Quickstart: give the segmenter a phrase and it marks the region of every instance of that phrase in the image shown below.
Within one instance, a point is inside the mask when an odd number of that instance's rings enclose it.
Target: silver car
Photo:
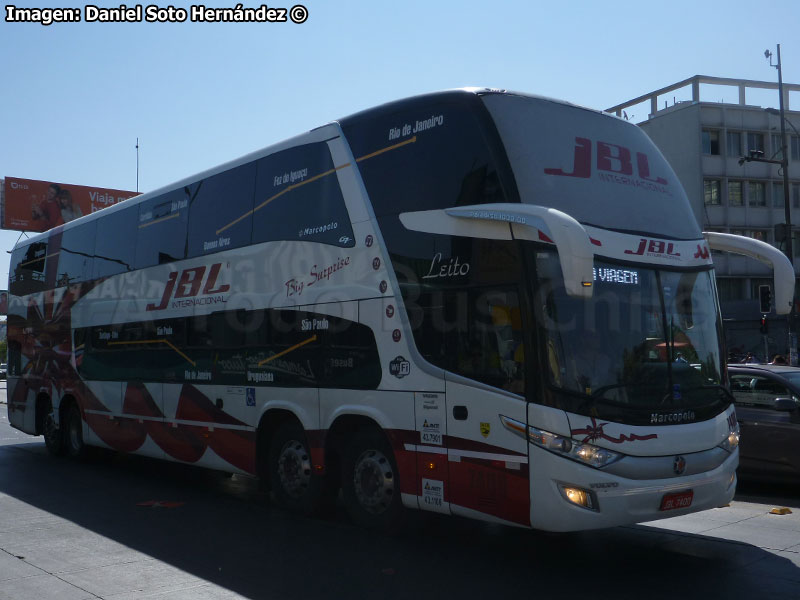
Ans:
[[[794,482],[800,480],[800,454],[797,449],[800,438],[800,368],[774,365],[728,365],[731,392],[735,399],[737,417],[741,428],[740,457],[740,472],[761,478],[778,479]]]

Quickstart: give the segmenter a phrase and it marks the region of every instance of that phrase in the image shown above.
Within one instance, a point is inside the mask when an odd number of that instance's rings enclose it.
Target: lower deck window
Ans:
[[[374,389],[380,384],[382,371],[374,336],[370,328],[362,324],[336,317],[303,311],[283,310],[260,310],[256,311],[229,311],[194,317],[91,327],[74,331],[76,355],[80,356],[78,368],[82,377],[92,380],[168,382],[249,386],[328,387]]]

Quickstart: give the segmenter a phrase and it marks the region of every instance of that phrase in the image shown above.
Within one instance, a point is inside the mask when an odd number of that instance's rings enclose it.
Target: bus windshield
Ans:
[[[543,332],[546,346],[545,356],[550,385],[568,396],[583,397],[579,412],[601,414],[605,405],[604,418],[612,418],[611,413],[623,415],[631,412],[690,410],[717,407],[727,402],[723,388],[720,340],[720,320],[711,270],[676,271],[640,266],[631,267],[596,260],[594,268],[594,294],[590,300],[575,299],[565,293],[556,251],[537,251],[536,315]]]

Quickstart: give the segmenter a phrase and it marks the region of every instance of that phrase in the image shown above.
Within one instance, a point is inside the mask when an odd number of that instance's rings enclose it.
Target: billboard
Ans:
[[[10,177],[6,177],[4,183],[4,197],[1,228],[32,232],[41,232],[79,217],[102,209],[137,195],[136,192],[104,188],[84,186]]]

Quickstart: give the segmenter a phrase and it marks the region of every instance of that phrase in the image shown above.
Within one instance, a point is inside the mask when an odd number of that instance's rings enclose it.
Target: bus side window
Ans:
[[[93,275],[93,268],[94,240],[97,227],[97,219],[71,228],[63,232],[60,251],[58,255],[58,266],[56,282],[57,287],[90,280]]]
[[[432,364],[446,368],[447,354],[445,344],[445,335],[451,327],[445,319],[445,292],[441,290],[423,291],[415,289],[415,295],[411,297],[404,293],[404,300],[415,342],[422,356]]]
[[[190,209],[188,229],[188,257],[194,257],[245,246],[251,243],[252,217],[256,171],[256,163],[252,162],[207,178],[194,185],[190,200]]]
[[[245,334],[247,342],[246,351],[246,366],[248,383],[284,386],[312,387],[316,385],[319,377],[320,341],[313,331],[303,331],[302,322],[305,314],[298,311],[277,309],[264,311],[253,311],[265,315],[262,321],[256,326],[249,327]]]
[[[189,208],[192,195],[192,186],[187,186],[163,194],[139,204],[138,209],[135,268],[139,269],[175,261],[182,260],[186,255],[187,228]]]
[[[312,319],[325,323],[326,329],[320,331],[322,360],[320,379],[320,386],[327,387],[358,389],[376,389],[380,383],[383,374],[374,334],[368,326],[345,319],[320,315],[310,315]]]
[[[487,145],[487,136],[497,136],[492,130],[487,131],[480,119],[483,109],[480,103],[464,102],[461,97],[434,104],[422,101],[417,107],[410,101],[399,111],[388,111],[382,114],[358,116],[344,120],[342,126],[355,157],[376,215],[384,228],[383,217],[399,213],[476,204],[512,201],[516,193],[504,194],[503,181],[514,181],[507,174],[500,173],[492,152],[492,139]],[[439,116],[441,125],[419,134],[414,144],[392,149],[393,142],[387,141],[385,132],[402,123],[414,123],[422,114]],[[395,252],[396,248],[389,244],[390,250]],[[392,151],[378,152],[388,148]]]
[[[328,145],[324,141],[289,148],[258,160],[253,220],[253,243],[281,240],[312,242],[352,248],[355,242],[349,217]]]
[[[416,344],[423,356],[434,364],[469,378],[517,393],[523,393],[525,385],[525,352],[518,293],[515,288],[502,287],[440,289],[429,292],[420,292],[414,303],[406,302]]]
[[[524,372],[524,348],[518,295],[516,290],[507,288],[475,288],[467,290],[456,290],[453,295],[462,296],[459,301],[450,304],[451,309],[460,305],[466,308],[466,313],[459,316],[457,312],[450,315],[455,326],[450,334],[446,336],[446,349],[448,355],[455,358],[455,363],[452,367],[458,374],[516,393],[524,393],[525,381]]]
[[[47,260],[47,241],[43,242],[36,242],[16,249],[12,255],[10,274],[10,291],[13,295],[20,296],[44,290],[46,286],[45,281],[45,268]]]
[[[94,272],[92,276],[96,279],[134,270],[138,217],[138,205],[117,210],[115,206],[105,210],[115,211],[105,215],[98,226],[95,247]]]

